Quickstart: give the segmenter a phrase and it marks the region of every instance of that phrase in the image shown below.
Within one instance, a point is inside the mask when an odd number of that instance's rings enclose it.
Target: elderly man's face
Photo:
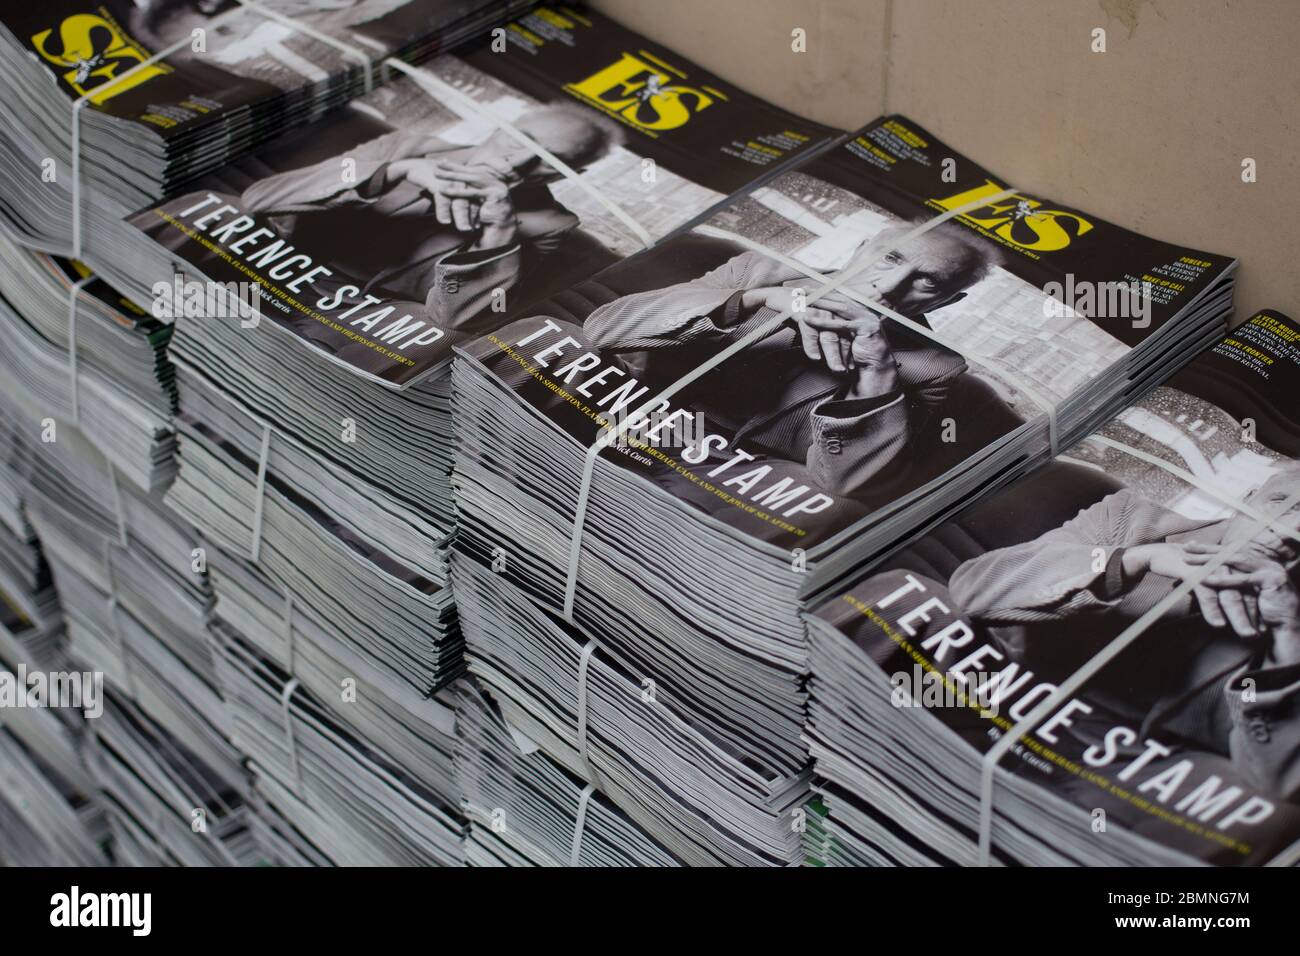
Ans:
[[[1268,527],[1255,533],[1250,542],[1254,549],[1272,554],[1284,567],[1293,568],[1300,562],[1300,534],[1287,534],[1285,529],[1300,529],[1300,502],[1294,503]],[[1270,478],[1245,499],[1256,511],[1272,516],[1294,495],[1300,492],[1300,469],[1292,468]],[[1245,514],[1236,514],[1229,522],[1223,534],[1223,541],[1233,541],[1246,532],[1247,527],[1255,524],[1257,519]]]
[[[978,254],[963,241],[932,230],[901,245],[864,267],[860,261],[861,249],[845,269],[856,272],[845,286],[861,295],[883,303],[902,315],[912,318],[948,304],[971,284],[980,262]],[[896,227],[881,235],[881,241],[894,234],[900,238],[909,230]]]

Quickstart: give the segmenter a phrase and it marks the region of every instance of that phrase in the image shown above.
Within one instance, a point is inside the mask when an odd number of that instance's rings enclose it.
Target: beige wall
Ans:
[[[1300,319],[1300,277],[1295,240],[1300,233],[1300,0],[593,0],[593,6],[701,63],[722,77],[794,111],[838,126],[856,127],[885,112],[901,112],[1019,188],[1055,198],[1154,237],[1239,257],[1238,320],[1263,307],[1278,308]],[[1242,159],[1256,159],[1258,182],[1242,183]],[[791,52],[791,30],[806,30],[807,53]],[[1092,30],[1106,29],[1106,53],[1092,53]]]

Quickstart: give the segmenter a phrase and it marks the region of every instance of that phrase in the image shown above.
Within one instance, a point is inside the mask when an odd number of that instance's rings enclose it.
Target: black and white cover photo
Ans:
[[[940,160],[957,154],[902,117],[888,117],[866,128],[846,143],[730,202],[703,224],[532,309],[535,315],[464,348],[464,352],[584,446],[685,377],[691,383],[655,407],[659,416],[635,433],[656,450],[623,448],[605,455],[747,533],[788,547],[824,544],[876,510],[917,495],[955,466],[976,461],[1052,408],[1066,430],[1078,396],[1112,376],[1184,317],[1203,335],[1205,327],[1222,329],[1221,284],[1233,260],[1138,236],[1084,212],[1041,198],[1006,192],[991,174],[961,157],[955,183],[943,174]],[[691,382],[694,371],[740,342],[742,349]],[[1109,290],[1112,306],[1073,295],[1084,287]],[[825,282],[841,283],[829,296],[814,297]]]
[[[924,712],[980,755],[1095,654],[1154,608],[1160,612],[1126,647],[1030,733],[1001,763],[1008,773],[1068,803],[1077,816],[1060,847],[1106,838],[1093,824],[1099,810],[1112,824],[1207,863],[1263,863],[1300,837],[1300,497],[1300,435],[1290,414],[1300,377],[1292,347],[1297,325],[1279,313],[1258,314],[1179,374],[1042,470],[938,527],[817,608],[812,624],[813,668],[810,731],[815,756],[836,750],[852,714],[827,709],[842,694],[885,696],[901,724]],[[889,685],[843,683],[831,661],[849,655],[889,680]],[[924,814],[960,822],[961,810],[926,801]],[[970,784],[959,762],[949,766],[957,788]]]
[[[756,100],[596,14],[566,17],[545,8],[511,25],[504,48],[485,43],[428,64],[431,80],[400,76],[307,132],[202,181],[191,191],[133,217],[132,224],[182,260],[187,273],[220,282],[256,280],[264,286],[267,316],[344,365],[392,387],[406,387],[447,361],[453,344],[518,316],[526,305],[579,281],[700,217],[721,201],[829,141],[834,132]]]

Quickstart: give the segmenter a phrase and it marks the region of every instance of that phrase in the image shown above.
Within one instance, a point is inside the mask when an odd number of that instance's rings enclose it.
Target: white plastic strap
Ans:
[[[121,606],[118,594],[116,571],[112,556],[114,542],[105,538],[102,557],[108,582],[109,595],[107,606],[112,634],[119,656],[122,660],[126,678],[126,689],[131,698],[138,701],[139,695],[134,672],[131,663],[130,650],[122,632],[119,616]]]
[[[284,636],[287,646],[287,664],[286,669],[292,677],[296,672],[296,639],[294,626],[295,606],[292,594],[286,591],[283,619]]]
[[[611,213],[646,247],[653,245],[654,240],[648,231],[620,206],[596,188],[569,165],[512,124],[481,103],[425,70],[414,67],[398,59],[389,57],[384,63],[410,77],[441,104],[464,116],[482,116],[530,150]]]
[[[1121,452],[1162,470],[1253,519],[1267,523],[1271,520],[1262,512],[1236,497],[1216,483],[1196,475],[1188,470],[1173,464],[1158,457],[1103,435],[1095,434],[1086,439]],[[1289,530],[1284,536],[1300,540],[1300,532]]]
[[[579,757],[586,771],[587,781],[594,785],[599,779],[590,760],[588,745],[588,676],[591,659],[600,644],[592,638],[582,649],[577,676],[577,748]]]
[[[240,4],[255,12],[340,51],[345,55],[360,60],[364,70],[364,88],[366,93],[373,91],[373,62],[370,56],[361,50],[325,33],[305,24],[301,23],[282,13],[262,6],[257,0],[237,0]]]
[[[588,783],[579,796],[577,812],[575,822],[569,862],[570,867],[578,866],[585,825],[585,820],[589,803],[595,789],[594,784]]]
[[[1205,579],[1231,558],[1259,532],[1283,516],[1300,501],[1300,490],[1286,499],[1271,516],[1256,521],[1237,538],[1141,616],[1086,662],[1026,716],[1012,726],[989,750],[983,758],[981,768],[978,848],[980,865],[986,866],[990,863],[995,770],[1002,757],[1019,741],[1085,685],[1088,681]]]
[[[300,784],[302,779],[299,759],[290,706],[292,696],[300,686],[299,681],[296,677],[291,677],[282,690],[280,698],[283,722],[289,753],[290,763],[295,780]]]
[[[112,462],[108,460],[107,465],[111,488],[114,500],[116,522],[117,522],[119,544],[125,549],[129,547],[128,527],[123,502],[123,498],[116,469]]]
[[[630,414],[618,426],[603,431],[587,450],[581,477],[572,533],[562,616],[572,623],[585,520],[596,459],[602,450],[617,440],[648,412],[728,359],[768,335],[791,317],[792,312],[788,310],[779,313],[675,381]],[[858,266],[844,270],[808,295],[806,302],[810,305],[850,281],[858,272],[873,264],[877,255],[908,243],[952,218],[1014,194],[1014,189],[1006,189],[999,193],[955,207],[913,228],[896,240],[878,237],[866,244],[858,254]]]
[[[253,521],[252,528],[252,540],[250,550],[250,559],[254,564],[259,563],[262,538],[262,530],[265,499],[265,485],[271,438],[274,428],[268,423],[264,423],[256,477]]]
[[[357,43],[375,50],[378,54],[387,58],[388,48],[379,41],[354,30],[350,35]],[[390,78],[390,66],[386,59],[378,62],[381,84],[386,84]],[[377,62],[372,60],[372,66]]]
[[[1023,379],[1018,371],[995,357],[976,355],[979,362],[995,369],[1029,397],[1046,416],[1050,452],[1054,457],[1059,451],[1056,403],[1041,393],[1038,388]],[[919,335],[960,355],[971,351],[937,332],[893,310],[881,302],[870,299],[851,289],[841,289],[840,294],[888,318]],[[694,231],[733,242],[781,263],[815,281],[826,283],[830,278],[787,255],[733,232],[702,224]]]
[[[1300,840],[1298,840],[1279,853],[1265,865],[1271,867],[1293,867],[1300,864]]]
[[[78,302],[82,288],[95,279],[94,275],[89,275],[70,286],[68,305],[68,346],[71,423],[79,426],[79,385],[77,331]]]

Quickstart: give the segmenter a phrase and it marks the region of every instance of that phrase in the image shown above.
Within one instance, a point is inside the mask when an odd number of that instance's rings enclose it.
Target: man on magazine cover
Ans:
[[[1239,776],[1262,790],[1293,800],[1300,795],[1300,591],[1296,587],[1300,540],[1267,528],[1167,613],[1090,686],[1089,694],[1122,720],[1165,742],[1180,740],[1194,751],[1225,757]],[[957,608],[974,623],[990,628],[1020,664],[1051,675],[1079,664],[1218,553],[1223,543],[1239,539],[1253,519],[1244,515],[1213,521],[1187,519],[1126,488],[1108,496],[1064,524],[1030,541],[990,552],[958,566],[948,585]],[[1300,463],[1290,463],[1246,499],[1269,514],[1300,488]],[[1287,528],[1300,526],[1300,507],[1280,519]]]
[[[562,177],[526,147],[499,129],[475,146],[458,145],[418,130],[394,130],[341,155],[306,168],[280,173],[254,183],[242,194],[242,209],[268,217],[279,235],[310,250],[314,257],[376,296],[421,304],[432,322],[451,331],[468,331],[470,320],[492,307],[494,290],[508,291],[552,252],[579,223],[579,218],[556,201],[547,185]],[[615,144],[618,131],[589,112],[566,106],[538,108],[518,121],[516,127],[578,171],[606,154]]]
[[[954,381],[968,368],[963,357],[837,293],[797,310],[798,296],[813,292],[818,283],[796,270],[759,253],[746,251],[701,277],[677,285],[626,296],[593,311],[583,326],[589,343],[607,353],[620,353],[646,377],[673,381],[730,342],[741,339],[779,313],[796,309],[790,321],[707,374],[700,388],[700,411],[736,434],[734,445],[760,449],[780,459],[804,464],[825,490],[852,496],[877,495],[885,499],[906,482],[918,450],[908,446],[942,406]],[[926,314],[958,302],[993,266],[992,252],[965,228],[948,222],[892,250],[886,241],[910,231],[912,225],[900,222],[879,234],[886,252],[867,264],[860,261],[862,247],[845,268],[855,273],[846,287],[927,327]]]

